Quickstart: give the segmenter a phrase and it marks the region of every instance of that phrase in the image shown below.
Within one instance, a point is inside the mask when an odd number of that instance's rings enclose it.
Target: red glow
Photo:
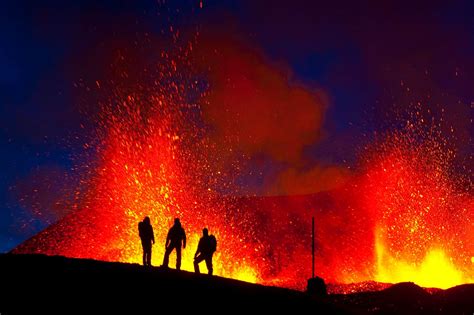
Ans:
[[[374,271],[374,279],[383,282],[393,282],[412,281],[422,286],[445,288],[474,281],[474,273],[471,258],[474,253],[474,231],[472,227],[474,220],[473,198],[469,193],[469,184],[452,171],[450,167],[454,153],[435,136],[423,139],[410,137],[405,134],[394,134],[386,141],[373,160],[364,182],[364,190],[367,194],[366,203],[369,211],[376,219],[374,232],[375,238],[376,269]]]
[[[202,228],[206,227],[218,238],[218,250],[215,255],[215,274],[249,281],[303,289],[310,274],[310,219],[315,215],[317,230],[317,274],[332,282],[348,283],[375,280],[384,282],[413,281],[425,286],[444,287],[473,281],[474,205],[470,187],[461,187],[451,168],[452,153],[435,137],[410,131],[389,136],[367,152],[364,166],[355,174],[346,174],[338,169],[327,171],[328,178],[334,174],[345,179],[323,187],[332,189],[316,195],[277,197],[239,197],[226,195],[216,189],[232,190],[231,180],[238,175],[240,163],[228,163],[236,148],[249,155],[263,151],[282,161],[296,161],[304,145],[311,142],[322,121],[322,106],[318,99],[304,89],[287,87],[280,74],[267,66],[258,67],[257,58],[242,53],[241,67],[231,67],[230,73],[245,71],[256,80],[238,76],[233,84],[210,86],[211,93],[199,96],[207,100],[203,108],[187,100],[187,94],[200,92],[196,82],[188,78],[184,58],[174,60],[162,52],[166,65],[159,68],[157,78],[130,83],[130,72],[118,71],[126,82],[124,86],[114,83],[112,97],[100,108],[96,160],[86,167],[87,178],[80,188],[77,209],[59,222],[18,247],[15,252],[32,252],[126,262],[141,263],[141,251],[136,224],[145,216],[150,216],[157,242],[153,249],[152,265],[160,265],[163,257],[165,236],[174,217],[180,217],[189,239],[183,258],[183,270],[192,270],[192,259]],[[275,103],[278,107],[278,118],[290,111],[303,127],[281,126],[277,118],[266,118],[263,125],[260,120]],[[260,114],[250,113],[242,103],[256,91],[260,93],[254,104]],[[290,173],[282,177],[283,190],[290,190],[300,177]],[[213,79],[220,81],[227,79],[226,73],[218,72]],[[300,100],[306,109],[301,112],[292,108]],[[102,90],[107,90],[107,82],[93,83]],[[199,119],[189,119],[192,114],[211,124],[212,130]],[[275,85],[281,94],[278,98],[272,95]],[[272,141],[273,134],[286,134],[277,138],[283,141]],[[286,98],[290,104],[273,101]],[[235,115],[240,118],[229,125]],[[193,48],[190,44],[183,55]],[[242,126],[238,133],[231,131]],[[243,90],[246,97],[238,96]],[[439,272],[443,277],[433,276]]]

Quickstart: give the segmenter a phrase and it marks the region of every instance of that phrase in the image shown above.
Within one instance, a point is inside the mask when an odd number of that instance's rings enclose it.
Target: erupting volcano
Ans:
[[[208,164],[211,159],[206,151],[211,147],[200,137],[198,128],[186,119],[196,114],[192,104],[185,103],[184,81],[177,82],[176,62],[172,60],[161,65],[158,77],[152,79],[169,82],[146,87],[131,84],[132,79],[124,80],[128,86],[121,91],[122,86],[113,86],[114,94],[101,108],[98,119],[96,147],[98,158],[94,166],[88,165],[84,168],[93,168],[78,190],[77,195],[84,191],[76,210],[33,239],[16,249],[15,252],[30,252],[65,255],[71,257],[93,258],[110,261],[137,262],[141,260],[142,250],[137,238],[137,223],[147,215],[151,218],[157,243],[153,251],[152,265],[160,265],[164,252],[164,242],[170,224],[175,217],[180,217],[188,235],[188,248],[183,257],[183,269],[192,270],[192,250],[196,249],[201,229],[206,226],[219,239],[219,251],[215,256],[215,274],[253,282],[259,281],[259,257],[253,254],[259,251],[261,245],[254,241],[248,215],[230,207],[228,198],[221,198],[211,189],[213,182],[219,180],[219,174],[212,174]]]
[[[318,140],[326,107],[324,94],[292,81],[288,72],[266,61],[261,53],[227,39],[195,36],[188,42],[181,39],[179,31],[172,30],[173,50],[154,47],[150,38],[137,50],[151,48],[154,59],[143,53],[133,56],[128,49],[113,51],[111,78],[77,83],[77,89],[101,95],[83,109],[94,125],[75,166],[72,171],[81,177],[70,211],[58,221],[14,249],[13,253],[37,253],[133,263],[141,263],[142,251],[136,224],[146,216],[150,216],[157,243],[153,246],[152,265],[158,266],[162,264],[166,234],[175,218],[180,218],[189,240],[183,254],[182,270],[193,271],[193,256],[203,227],[207,227],[217,238],[217,251],[214,257],[214,271],[216,275],[258,283],[302,289],[311,275],[311,216],[316,219],[316,273],[328,282],[345,284],[372,281],[387,283],[410,281],[425,287],[447,288],[461,284],[474,282],[474,202],[470,177],[454,167],[455,152],[435,127],[416,121],[407,123],[401,130],[387,131],[363,150],[356,167],[336,166],[337,181],[330,175],[320,177],[319,189],[310,195],[246,196],[235,184],[250,164],[262,156],[271,158],[283,165],[301,165],[303,148]],[[174,253],[169,265],[174,268]]]

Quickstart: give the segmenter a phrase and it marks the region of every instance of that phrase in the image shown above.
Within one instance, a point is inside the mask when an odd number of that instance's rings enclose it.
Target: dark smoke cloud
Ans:
[[[300,83],[294,82],[288,69],[271,64],[256,48],[236,39],[232,34],[223,34],[201,39],[198,45],[202,45],[203,49],[199,50],[202,66],[208,68],[209,90],[202,103],[203,119],[213,127],[211,137],[226,151],[240,152],[249,155],[264,153],[277,160],[294,163],[299,162],[303,148],[317,140],[319,136],[326,104],[325,97],[321,91],[307,88]]]
[[[351,177],[351,172],[346,168],[338,166],[324,166],[316,165],[309,169],[288,168],[280,173],[276,181],[271,186],[269,189],[269,194],[278,195],[284,194],[288,195],[307,194],[323,191],[332,190],[344,184]]]
[[[231,164],[241,155],[251,158],[253,163],[263,157],[269,161],[282,165],[270,181],[264,179],[263,193],[276,195],[312,193],[337,187],[343,180],[347,173],[346,169],[335,166],[330,166],[308,161],[304,154],[306,148],[320,141],[325,114],[329,105],[326,93],[318,87],[305,85],[294,78],[287,64],[275,62],[268,58],[256,44],[243,40],[241,35],[229,26],[223,26],[221,32],[204,30],[198,38],[196,51],[198,68],[205,73],[209,87],[201,101],[203,119],[210,127],[209,136],[219,149],[218,154],[225,160],[221,163]],[[255,163],[252,167],[255,175]]]

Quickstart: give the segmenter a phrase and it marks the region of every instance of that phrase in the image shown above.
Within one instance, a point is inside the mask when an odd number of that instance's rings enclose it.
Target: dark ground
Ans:
[[[431,294],[417,286],[409,283],[395,285],[383,291],[344,295],[331,295],[325,298],[312,297],[303,292],[280,288],[263,286],[214,276],[198,275],[188,272],[178,272],[172,269],[148,268],[134,264],[113,263],[80,259],[73,259],[56,256],[1,254],[0,258],[0,315],[23,313],[31,314],[70,313],[92,314],[99,313],[161,314],[166,313],[218,314],[257,313],[267,314],[273,312],[291,314],[305,313],[320,314],[456,314],[474,315],[474,284],[464,285]]]

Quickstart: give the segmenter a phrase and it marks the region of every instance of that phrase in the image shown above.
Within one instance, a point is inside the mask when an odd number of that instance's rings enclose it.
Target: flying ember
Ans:
[[[302,289],[311,275],[311,216],[316,217],[316,272],[329,282],[346,283],[369,281],[390,282],[412,281],[422,286],[444,288],[474,281],[474,202],[469,181],[453,169],[452,162],[455,152],[449,149],[438,134],[422,132],[408,124],[403,130],[389,133],[366,150],[359,168],[337,187],[317,194],[304,196],[243,196],[237,193],[235,183],[246,157],[260,142],[269,147],[269,154],[288,160],[295,158],[267,139],[276,128],[265,130],[273,122],[267,116],[262,124],[254,114],[247,120],[260,125],[246,128],[260,136],[243,140],[245,132],[225,129],[225,147],[214,143],[216,128],[226,129],[226,122],[216,122],[221,115],[236,116],[233,129],[245,125],[245,105],[241,104],[230,111],[218,104],[210,109],[210,102],[230,103],[250,97],[255,89],[259,92],[254,105],[264,117],[268,108],[259,103],[274,105],[273,98],[265,96],[265,86],[273,84],[281,90],[279,99],[304,103],[309,114],[297,112],[307,126],[308,134],[314,133],[313,125],[320,124],[322,114],[315,110],[313,94],[302,88],[288,88],[280,73],[265,65],[253,67],[257,59],[246,60],[248,53],[228,59],[240,61],[239,67],[229,67],[233,71],[258,68],[258,74],[271,79],[254,88],[255,81],[243,76],[230,85],[227,73],[210,75],[201,60],[195,66],[195,40],[177,47],[175,52],[161,51],[158,63],[145,65],[121,51],[109,80],[80,86],[105,94],[97,104],[93,104],[94,138],[86,146],[93,151],[93,158],[74,169],[83,176],[74,209],[56,223],[15,249],[16,253],[38,253],[134,263],[141,263],[142,254],[137,225],[146,215],[150,217],[156,240],[152,254],[152,265],[160,266],[164,257],[166,235],[174,219],[179,217],[189,239],[183,254],[182,269],[192,271],[194,252],[204,226],[217,237],[217,251],[214,257],[214,274],[247,281]],[[238,141],[246,142],[247,153],[236,149]],[[237,153],[243,154],[231,164],[222,162]],[[236,85],[246,92],[228,95]],[[309,136],[296,147],[301,147],[314,139]],[[209,96],[217,85],[222,94]],[[211,113],[212,119],[203,118],[203,112]],[[174,268],[174,255],[169,265]]]

